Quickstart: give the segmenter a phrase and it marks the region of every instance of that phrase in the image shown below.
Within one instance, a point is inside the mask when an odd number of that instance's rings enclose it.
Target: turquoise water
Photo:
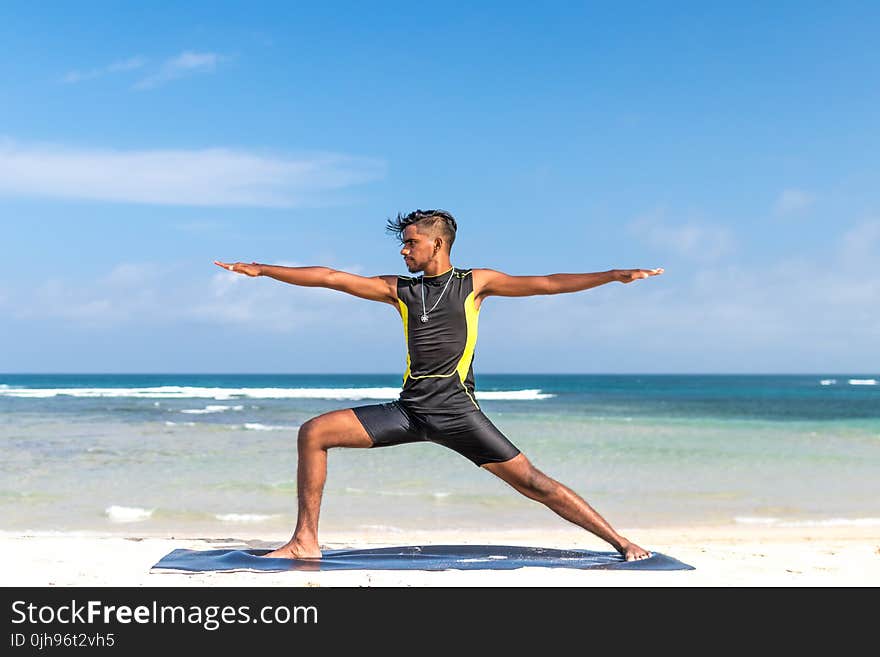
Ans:
[[[476,375],[477,397],[485,413],[543,471],[572,487],[616,526],[671,526],[684,523],[880,524],[880,375],[855,373],[778,376],[620,375]],[[229,532],[289,531],[295,522],[296,429],[310,417],[330,410],[394,399],[399,391],[400,375],[0,375],[0,530],[62,531]],[[331,451],[321,528],[342,531],[368,527],[410,529],[562,527],[566,523],[455,453],[425,443],[385,449]]]

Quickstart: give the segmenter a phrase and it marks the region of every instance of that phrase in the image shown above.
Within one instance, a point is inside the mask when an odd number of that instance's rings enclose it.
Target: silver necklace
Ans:
[[[423,310],[420,320],[423,323],[427,323],[429,318],[428,315],[435,310],[447,288],[454,274],[454,268],[453,268],[447,281],[437,300],[430,310],[426,310],[425,297],[425,291],[424,274],[421,278],[421,295]]]

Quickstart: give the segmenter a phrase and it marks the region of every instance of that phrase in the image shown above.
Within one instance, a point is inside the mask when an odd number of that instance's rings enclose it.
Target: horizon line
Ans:
[[[391,376],[403,376],[398,372],[226,372],[196,371],[178,372],[166,371],[156,372],[73,371],[69,372],[0,372],[0,376],[73,376],[82,375],[93,376],[106,375],[161,376],[171,375],[178,376],[206,375],[219,376]],[[880,373],[856,372],[820,372],[812,371],[810,372],[487,372],[475,373],[475,377],[484,376],[876,376]]]

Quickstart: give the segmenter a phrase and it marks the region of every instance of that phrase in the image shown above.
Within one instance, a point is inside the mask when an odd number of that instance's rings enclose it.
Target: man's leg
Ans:
[[[496,475],[524,495],[543,504],[565,519],[589,531],[608,542],[628,561],[646,558],[652,554],[618,534],[604,518],[571,489],[546,475],[533,466],[523,453],[502,463],[488,463],[481,466]]]
[[[326,480],[327,460],[327,450],[332,447],[357,447],[368,448],[372,446],[372,441],[361,423],[350,408],[326,413],[309,420],[300,427],[298,435],[298,456],[297,479],[298,511],[297,524],[293,535],[287,544],[263,556],[279,558],[321,558],[321,553],[318,542],[318,523],[323,489]]]

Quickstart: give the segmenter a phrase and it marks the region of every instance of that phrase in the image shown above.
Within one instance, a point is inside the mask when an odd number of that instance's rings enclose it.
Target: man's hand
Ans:
[[[214,261],[215,264],[232,272],[243,274],[253,277],[261,275],[261,266],[257,263],[248,264],[239,262],[232,264],[219,261]]]
[[[620,270],[614,270],[615,280],[626,284],[638,279],[642,279],[661,274],[665,271],[662,267],[655,269],[642,269]]]

